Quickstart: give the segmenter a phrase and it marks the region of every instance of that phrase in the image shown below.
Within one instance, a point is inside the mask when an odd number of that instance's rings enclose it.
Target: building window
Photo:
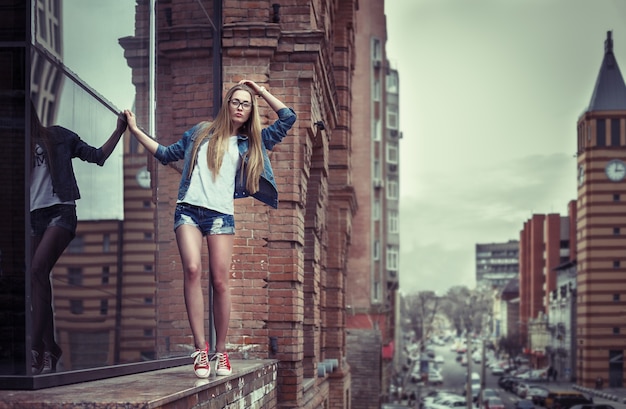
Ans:
[[[373,80],[372,90],[373,94],[373,101],[380,101],[381,99],[381,85],[380,81],[378,77],[375,77]]]
[[[613,201],[615,202],[619,202],[620,200],[620,194],[614,194],[613,197]]]
[[[102,276],[101,281],[102,279],[102,284],[108,284],[110,279],[110,271],[109,266],[103,266],[102,271]]]
[[[373,260],[379,260],[380,258],[380,242],[377,240],[375,240],[373,244]]]
[[[108,234],[104,234],[102,244],[103,252],[106,253],[110,251],[110,246],[111,244],[110,239],[110,235]]]
[[[620,146],[620,119],[614,119],[611,119],[611,146]]]
[[[398,162],[398,145],[397,145],[393,143],[388,143],[387,146],[387,163],[392,164],[397,164]]]
[[[616,302],[620,301],[620,294],[618,293],[614,294],[613,295],[613,301]]]
[[[396,94],[397,92],[398,94],[398,75],[396,71],[392,71],[386,78],[386,88],[387,92]]]
[[[394,246],[387,246],[386,261],[386,266],[387,270],[392,271],[398,271],[399,267],[399,254],[398,249]]]
[[[614,227],[613,230],[613,235],[620,235],[620,228],[618,227]]]
[[[70,243],[67,248],[67,252],[70,253],[80,253],[84,252],[84,238],[81,236],[76,235],[74,238]]]
[[[373,284],[373,300],[377,302],[378,301],[379,301],[381,297],[380,293],[381,293],[380,287],[380,283],[376,280]]]
[[[386,185],[387,189],[386,191],[387,193],[387,199],[393,200],[397,200],[399,195],[398,189],[398,185],[397,181],[388,181]]]
[[[372,216],[374,221],[376,221],[380,220],[380,219],[381,206],[380,199],[376,198],[374,201],[373,214]]]
[[[84,311],[83,303],[82,300],[70,300],[70,312],[73,314],[77,315],[81,315]]]
[[[152,240],[153,236],[152,232],[144,232],[144,240]]]
[[[620,334],[620,328],[618,327],[613,327],[613,334],[617,335]]]
[[[374,141],[380,141],[382,137],[382,125],[381,120],[378,118],[374,120],[374,124],[373,125],[374,127],[372,136]]]
[[[105,315],[105,317],[108,313],[108,300],[106,299],[102,299],[100,302],[100,315]]]
[[[382,180],[382,170],[380,167],[380,162],[378,159],[374,159],[374,180]]]
[[[398,234],[399,232],[398,219],[399,219],[398,215],[398,211],[394,210],[390,210],[388,214],[388,232],[391,234]]]
[[[389,105],[386,109],[387,124],[386,124],[388,128],[393,129],[398,129],[399,126],[398,121],[398,111],[396,106],[394,105]]]
[[[619,268],[620,266],[620,261],[618,260],[614,260],[613,263],[613,267],[615,268]]]
[[[68,284],[72,286],[81,286],[82,284],[82,269],[77,267],[69,267],[68,270]]]
[[[599,147],[602,147],[606,146],[606,123],[605,119],[597,119],[596,122],[596,132],[597,144],[595,144]]]
[[[381,61],[382,59],[381,41],[377,38],[372,38],[372,52],[371,57],[373,61]]]

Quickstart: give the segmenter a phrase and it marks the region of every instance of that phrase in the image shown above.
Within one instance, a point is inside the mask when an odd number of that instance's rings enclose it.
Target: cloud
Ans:
[[[416,194],[403,196],[400,203],[401,231],[400,246],[400,285],[403,291],[439,290],[443,292],[453,284],[474,286],[475,277],[475,244],[480,243],[503,242],[518,239],[524,222],[535,213],[559,213],[566,216],[567,203],[562,197],[576,198],[576,179],[575,160],[567,154],[552,154],[547,155],[531,155],[516,159],[483,164],[470,170],[452,175],[434,171],[423,175],[414,175],[411,184],[420,186]]]

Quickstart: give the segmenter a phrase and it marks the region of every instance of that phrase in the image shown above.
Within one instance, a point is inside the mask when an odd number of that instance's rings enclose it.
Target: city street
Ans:
[[[450,350],[450,345],[432,347],[436,354],[444,357],[444,363],[439,366],[441,374],[444,380],[443,385],[434,387],[432,386],[424,387],[424,392],[433,389],[445,390],[459,394],[463,394],[464,387],[468,371],[482,373],[482,365],[470,361],[469,366],[462,366],[460,362],[456,360],[458,354]],[[514,394],[502,389],[498,386],[499,376],[492,375],[488,368],[485,372],[485,387],[496,390],[505,406],[505,409],[514,409],[516,402],[521,399]],[[626,404],[621,403],[599,397],[593,397],[594,403],[609,405],[616,409],[626,409]],[[552,386],[561,389],[568,390],[572,389],[572,385],[561,383],[557,385],[552,383]],[[413,385],[406,384],[410,388],[417,388]],[[542,385],[550,387],[551,383]]]

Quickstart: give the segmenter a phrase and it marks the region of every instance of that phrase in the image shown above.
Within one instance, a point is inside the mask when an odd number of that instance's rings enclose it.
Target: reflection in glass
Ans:
[[[76,203],[77,224],[76,234],[52,268],[51,275],[52,290],[50,296],[54,320],[54,344],[63,352],[56,363],[56,371],[71,371],[156,359],[155,277],[154,272],[154,211],[146,154],[132,149],[125,137],[102,167],[78,160],[72,162],[80,195]],[[98,147],[104,144],[115,127],[118,110],[108,98],[114,99],[124,107],[131,105],[135,90],[119,39],[133,34],[135,2],[124,0],[33,0],[33,50],[31,54],[31,96],[43,125],[54,125],[69,129],[91,146]],[[45,371],[51,371],[54,357],[49,348],[43,348]],[[32,313],[33,328],[37,328],[38,314]],[[36,339],[37,335],[33,333],[33,348],[41,348]]]
[[[56,372],[58,362],[62,355],[62,349],[55,340],[54,320],[50,274],[58,259],[76,235],[77,221],[76,203],[81,196],[72,160],[78,158],[85,162],[102,166],[112,153],[127,127],[123,117],[117,117],[115,130],[99,149],[87,143],[71,129],[55,124],[43,125],[33,102],[30,114],[30,127],[32,163],[30,182],[30,202],[31,242],[32,254],[31,261],[32,373]],[[79,126],[86,127],[85,116],[95,122],[93,126],[97,127],[99,121],[88,115],[89,111],[72,104],[74,99],[61,97],[60,100],[69,102],[71,106],[79,111],[81,121],[67,121]],[[116,185],[114,175],[110,180],[95,180],[96,186]],[[95,204],[96,210],[92,213],[99,214],[97,208],[107,205],[107,202]],[[81,286],[83,282],[76,282],[76,286]]]

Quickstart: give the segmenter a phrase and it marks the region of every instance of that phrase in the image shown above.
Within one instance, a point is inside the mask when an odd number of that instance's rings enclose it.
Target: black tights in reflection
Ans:
[[[33,334],[32,348],[40,352],[46,350],[55,352],[59,349],[54,340],[54,321],[52,305],[52,292],[50,276],[51,271],[60,256],[71,241],[73,236],[69,230],[57,226],[53,226],[46,229],[43,235],[34,237],[33,244],[33,255],[31,263],[31,294]]]

